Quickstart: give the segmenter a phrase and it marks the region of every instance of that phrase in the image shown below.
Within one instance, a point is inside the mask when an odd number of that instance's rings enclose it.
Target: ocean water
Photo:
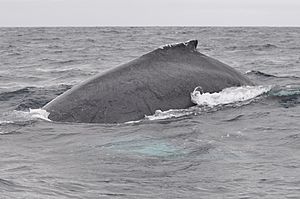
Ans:
[[[300,28],[262,28],[186,27],[96,27],[92,28],[0,28],[0,198],[48,198],[169,198],[296,198],[300,197]],[[198,50],[203,53],[226,63],[247,76],[255,83],[255,87],[230,88],[214,94],[202,93],[196,89],[191,95],[191,99],[198,105],[189,109],[163,111],[157,110],[154,115],[146,116],[143,120],[120,124],[96,124],[64,123],[47,121],[39,109],[45,104],[74,85],[94,75],[136,58],[165,44],[181,42],[198,38]]]

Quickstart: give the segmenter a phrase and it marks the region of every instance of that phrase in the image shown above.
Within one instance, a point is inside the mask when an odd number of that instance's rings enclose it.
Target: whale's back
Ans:
[[[130,62],[98,75],[74,87],[58,97],[42,108],[50,112],[49,119],[56,121],[77,122],[100,123],[117,123],[141,119],[146,115],[154,114],[155,110],[163,110],[186,108],[193,105],[190,99],[190,94],[196,86],[201,86],[204,92],[217,92],[227,87],[246,85],[253,85],[251,81],[235,70],[227,65],[202,54],[196,50],[197,44],[197,40],[193,40],[188,42],[164,46],[142,56]]]

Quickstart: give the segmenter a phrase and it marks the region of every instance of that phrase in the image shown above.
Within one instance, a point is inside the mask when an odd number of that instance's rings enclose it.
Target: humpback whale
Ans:
[[[182,43],[166,45],[124,64],[97,75],[75,86],[59,96],[44,106],[43,109],[49,112],[49,118],[53,121],[69,122],[92,123],[119,123],[141,119],[148,115],[154,114],[156,110],[182,109],[190,107],[194,105],[189,94],[197,87],[201,87],[203,92],[218,92],[225,88],[246,85],[254,85],[251,81],[240,73],[229,66],[215,59],[209,57],[197,51],[198,40],[191,40]]]

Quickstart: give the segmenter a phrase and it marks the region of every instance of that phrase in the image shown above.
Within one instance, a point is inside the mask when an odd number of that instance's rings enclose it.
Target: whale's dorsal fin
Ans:
[[[186,42],[177,43],[173,44],[168,44],[160,47],[159,49],[165,50],[172,49],[180,49],[194,51],[196,50],[198,44],[198,40],[190,40]]]

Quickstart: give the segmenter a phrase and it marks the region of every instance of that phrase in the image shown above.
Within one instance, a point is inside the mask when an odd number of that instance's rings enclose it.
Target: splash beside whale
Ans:
[[[98,123],[119,123],[141,119],[148,115],[154,114],[156,110],[182,109],[190,107],[194,105],[190,97],[190,93],[197,87],[201,87],[203,92],[218,92],[225,88],[237,86],[250,85],[254,85],[250,80],[229,66],[217,60],[200,53],[196,50],[198,42],[197,40],[192,40],[187,42],[164,46],[155,50],[127,63],[95,76],[80,84],[72,88],[45,105],[43,109],[50,113],[48,118],[54,121],[69,122]]]

